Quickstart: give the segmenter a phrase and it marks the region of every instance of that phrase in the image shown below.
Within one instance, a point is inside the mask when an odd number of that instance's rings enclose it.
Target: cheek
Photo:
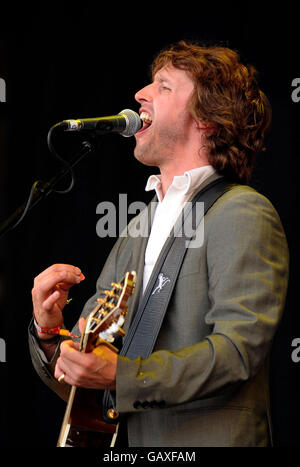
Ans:
[[[172,126],[176,125],[177,126],[181,119],[181,113],[178,109],[171,107],[169,107],[167,111],[161,112],[158,116],[157,114],[157,119],[154,119],[154,125],[156,122],[157,126],[163,127]]]
[[[185,96],[176,99],[171,95],[155,102],[154,113],[153,129],[165,128],[169,127],[178,128],[176,129],[185,127],[190,124],[194,121],[188,108],[188,104],[187,100]]]

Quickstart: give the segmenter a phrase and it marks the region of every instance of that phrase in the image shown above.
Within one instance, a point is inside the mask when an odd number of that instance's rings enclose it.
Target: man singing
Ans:
[[[80,353],[74,340],[55,337],[46,331],[62,325],[64,308],[70,287],[81,282],[83,276],[80,269],[72,265],[58,264],[51,266],[35,278],[33,290],[34,321],[30,326],[30,348],[34,365],[42,379],[65,400],[71,385],[86,388],[111,390],[115,398],[115,408],[121,415],[120,430],[128,433],[128,446],[269,446],[272,442],[269,405],[268,360],[274,335],[283,311],[288,279],[288,249],[284,232],[278,215],[271,203],[248,185],[257,153],[263,149],[263,140],[270,123],[271,112],[268,101],[258,86],[254,67],[242,65],[237,53],[227,48],[199,46],[181,41],[158,54],[152,66],[152,82],[135,94],[143,126],[136,134],[135,157],[145,165],[158,167],[161,174],[150,176],[145,190],[154,190],[158,201],[149,235],[132,238],[129,234],[118,239],[98,279],[96,294],[87,302],[81,317],[86,317],[111,283],[119,281],[127,271],[135,270],[137,274],[136,288],[125,323],[125,330],[129,329],[168,236],[186,203],[212,182],[221,178],[228,181],[228,187],[205,214],[203,242],[196,248],[187,248],[164,319],[150,356],[133,358],[117,354],[104,345],[89,353]],[[143,221],[140,215],[131,221],[131,226]],[[83,328],[82,318],[78,327]]]

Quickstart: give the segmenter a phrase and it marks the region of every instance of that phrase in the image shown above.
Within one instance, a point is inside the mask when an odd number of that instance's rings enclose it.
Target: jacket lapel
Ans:
[[[143,274],[144,268],[145,252],[149,237],[150,233],[154,210],[151,211],[151,206],[153,202],[157,202],[156,195],[147,206],[147,207],[141,216],[146,216],[140,218],[141,226],[140,231],[141,235],[132,240],[134,244],[130,263],[131,269],[136,270],[137,277],[135,291],[131,299],[130,309],[124,327],[125,332],[130,324],[139,304],[142,292],[143,282]]]
[[[151,211],[151,204],[158,201],[156,195],[148,205],[146,210],[144,212],[145,217],[142,221],[141,231],[141,236],[134,239],[134,246],[131,261],[131,267],[137,272],[137,280],[135,290],[131,300],[130,310],[128,314],[128,317],[124,326],[126,332],[136,312],[139,305],[142,294],[143,278],[145,252],[151,229],[154,211],[153,208]],[[206,187],[211,182],[221,177],[222,176],[217,173],[213,174],[204,181],[199,188],[199,191]],[[195,194],[194,192],[190,199],[194,198]],[[157,261],[159,261],[162,253],[161,252]]]

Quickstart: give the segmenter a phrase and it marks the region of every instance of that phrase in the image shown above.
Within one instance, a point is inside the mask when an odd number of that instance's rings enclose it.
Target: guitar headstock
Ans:
[[[122,328],[128,310],[127,301],[134,291],[136,280],[136,275],[135,270],[131,272],[127,272],[122,280],[117,283],[111,283],[111,289],[104,292],[105,297],[97,299],[97,304],[86,320],[84,333],[82,334],[81,343],[81,351],[89,352],[100,343],[106,343],[116,350],[113,346],[109,345],[114,341],[114,334],[118,333],[124,336],[124,332]]]

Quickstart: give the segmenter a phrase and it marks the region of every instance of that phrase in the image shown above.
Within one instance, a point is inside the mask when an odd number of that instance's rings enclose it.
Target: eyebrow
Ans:
[[[162,75],[156,75],[154,78],[154,80],[156,80],[160,83],[166,83],[170,84],[173,82],[170,79]]]

